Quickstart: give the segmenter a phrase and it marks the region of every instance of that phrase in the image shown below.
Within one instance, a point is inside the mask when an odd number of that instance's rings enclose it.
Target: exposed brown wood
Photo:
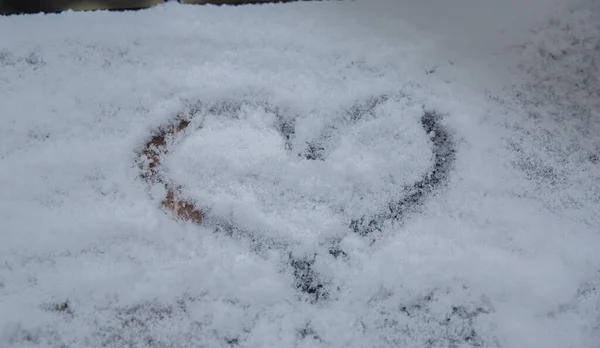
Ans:
[[[143,177],[150,184],[158,184],[163,185],[167,193],[161,204],[165,208],[171,212],[175,217],[199,224],[202,222],[202,213],[201,209],[197,208],[193,202],[180,198],[180,189],[168,183],[165,179],[161,177],[159,172],[161,160],[164,155],[168,154],[168,149],[167,138],[174,136],[187,128],[190,123],[188,120],[179,120],[178,122],[165,128],[152,136],[145,145],[140,155],[141,159],[148,164],[147,171]]]

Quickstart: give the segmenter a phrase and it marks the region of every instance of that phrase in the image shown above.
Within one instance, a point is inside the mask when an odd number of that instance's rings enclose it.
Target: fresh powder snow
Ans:
[[[455,0],[445,3],[365,0],[274,4],[231,7],[185,5],[172,2],[138,12],[67,12],[59,14],[0,17],[0,347],[387,347],[600,348],[600,21],[600,8],[591,1],[508,1],[505,8],[489,1]],[[181,219],[163,204],[171,189],[202,212],[202,223]],[[159,180],[149,180],[150,159],[143,155],[146,144],[161,131],[166,134],[156,171]],[[183,119],[187,127],[176,132],[171,129]]]

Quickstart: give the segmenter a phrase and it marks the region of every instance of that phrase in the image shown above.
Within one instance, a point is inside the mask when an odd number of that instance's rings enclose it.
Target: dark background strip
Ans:
[[[189,4],[200,4],[235,5],[280,2],[290,2],[298,0],[0,0],[0,14],[9,14],[38,13],[42,12],[49,13],[55,13],[71,9],[74,10],[112,10],[119,11],[144,9],[168,1],[176,1]]]

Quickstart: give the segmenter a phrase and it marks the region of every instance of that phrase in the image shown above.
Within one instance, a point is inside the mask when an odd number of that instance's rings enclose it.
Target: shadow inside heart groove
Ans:
[[[186,110],[178,114],[171,123],[159,128],[144,145],[138,155],[141,177],[150,185],[162,185],[167,192],[161,204],[177,218],[204,225],[211,228],[216,232],[246,242],[253,251],[260,253],[269,250],[283,251],[284,258],[294,277],[296,288],[311,301],[320,301],[329,298],[328,282],[316,271],[314,266],[318,255],[297,257],[293,255],[292,248],[294,242],[288,239],[267,236],[210,213],[206,208],[200,206],[183,196],[181,187],[175,184],[167,177],[162,169],[162,160],[176,141],[186,137],[189,133],[202,128],[202,124],[193,124],[197,114],[206,113],[238,121],[241,110],[250,105],[261,108],[275,117],[275,128],[284,140],[285,150],[309,161],[327,161],[327,148],[325,138],[336,130],[336,126],[326,127],[321,137],[306,142],[304,147],[299,150],[294,149],[293,140],[296,134],[296,115],[283,108],[275,107],[268,103],[245,100],[226,100],[221,102],[211,103],[198,102],[190,104]],[[424,132],[428,135],[432,145],[433,164],[430,170],[417,181],[410,185],[404,185],[398,190],[404,193],[400,199],[389,201],[381,211],[368,215],[355,216],[348,222],[348,230],[361,236],[369,237],[373,243],[386,222],[400,224],[404,222],[408,214],[416,212],[430,195],[445,184],[449,176],[456,152],[452,138],[441,122],[442,116],[433,111],[423,111],[420,122]],[[348,124],[355,124],[363,119],[376,116],[379,107],[391,98],[386,95],[368,98],[344,110],[342,117]],[[348,258],[347,254],[337,246],[337,240],[331,240],[324,247],[330,258]]]

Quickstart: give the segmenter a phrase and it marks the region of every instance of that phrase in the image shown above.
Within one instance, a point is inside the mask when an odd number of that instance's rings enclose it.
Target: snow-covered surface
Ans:
[[[346,230],[352,217],[378,213],[386,202],[397,200],[400,193],[398,189],[416,182],[432,165],[432,153],[428,137],[420,126],[420,119],[423,112],[419,106],[405,107],[405,97],[397,101],[387,100],[373,110],[374,114],[355,123],[349,120],[348,113],[341,110],[341,116],[316,113],[294,117],[296,130],[287,150],[283,136],[276,130],[277,120],[274,113],[252,105],[244,106],[235,119],[224,117],[222,113],[195,116],[203,127],[185,138],[172,154],[167,164],[170,178],[183,185],[186,196],[216,212],[221,216],[231,214],[244,228],[261,231],[279,239],[284,237],[309,239],[303,243],[315,244],[323,233]],[[312,153],[306,144],[314,144]],[[284,112],[295,116],[290,109]]]
[[[597,348],[600,344],[600,34],[598,9],[587,6],[560,12],[557,20],[541,20],[537,31],[519,41],[503,42],[491,52],[450,44],[401,13],[402,7],[369,6],[363,2],[319,2],[239,7],[198,7],[169,4],[136,13],[89,13],[0,17],[0,347],[576,347]],[[234,114],[201,112],[164,159],[164,175],[181,186],[185,195],[242,232],[232,236],[216,231],[210,222],[202,226],[175,220],[159,206],[165,192],[160,186],[150,187],[141,179],[137,155],[153,131],[196,103],[217,104],[245,101]],[[384,223],[378,233],[362,236],[348,226],[353,217],[377,215],[391,201],[398,200],[435,165],[435,134],[427,134],[420,119],[425,111],[436,111],[456,153],[446,179],[400,220]],[[278,129],[277,116],[293,121],[295,131],[289,142]],[[323,296],[316,297],[297,283],[309,272]],[[252,240],[283,239],[284,243],[258,250]],[[305,157],[307,143],[317,144],[323,160]],[[336,240],[337,258],[328,252],[329,241]],[[350,119],[356,110],[363,111],[358,121]]]

